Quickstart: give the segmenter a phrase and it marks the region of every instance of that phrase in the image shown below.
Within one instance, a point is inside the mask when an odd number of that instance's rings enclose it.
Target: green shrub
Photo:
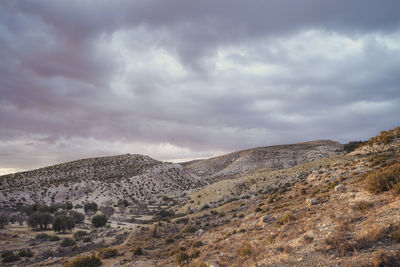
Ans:
[[[47,234],[45,233],[39,233],[41,234],[37,234],[35,238],[35,239],[40,240],[47,240],[51,237]]]
[[[118,256],[118,249],[114,248],[104,248],[99,250],[97,256],[102,259],[105,259],[114,257]]]
[[[49,237],[49,241],[55,242],[53,241],[59,241],[60,239],[57,235],[53,235]]]
[[[186,253],[182,251],[180,251],[176,254],[175,259],[177,264],[181,264],[189,260],[189,255]]]
[[[366,188],[370,193],[378,194],[383,192],[388,191],[394,188],[397,190],[397,186],[396,185],[400,183],[400,164],[396,164],[389,167],[379,170],[377,170],[369,174],[366,178]]]
[[[252,248],[250,244],[248,243],[246,243],[244,247],[242,249],[240,255],[243,257],[250,256],[252,253]]]
[[[141,248],[140,247],[136,247],[133,252],[133,255],[138,256],[143,255],[143,252]]]
[[[73,239],[69,238],[64,238],[62,242],[60,244],[61,247],[67,247],[76,245],[76,243]]]
[[[76,241],[79,241],[83,239],[83,237],[87,236],[89,234],[85,231],[80,230],[76,232],[75,232],[73,236]]]
[[[96,213],[98,209],[98,207],[97,203],[93,202],[89,203],[85,203],[84,207],[84,211],[87,213],[93,212],[91,213]]]
[[[94,255],[88,256],[80,256],[76,257],[62,266],[66,267],[97,267],[101,265],[102,263],[100,259],[93,254]]]
[[[8,257],[12,255],[14,255],[14,253],[10,251],[4,251],[3,253],[2,251],[1,257],[3,258]]]
[[[16,255],[13,253],[11,253],[11,254],[5,257],[3,257],[3,262],[7,263],[8,262],[12,262],[20,260],[20,256]]]
[[[28,249],[24,250],[26,249],[21,249],[18,253],[17,255],[20,257],[33,257],[33,252],[32,254],[31,250]]]
[[[89,237],[85,237],[84,239],[83,237],[83,242],[86,243],[91,242],[91,238]]]
[[[183,228],[183,232],[186,233],[192,233],[196,232],[197,228],[195,226],[191,225],[187,225]]]
[[[357,201],[359,202],[355,202],[354,206],[353,204],[353,209],[357,211],[365,211],[371,208],[374,205],[370,202],[366,201]]]
[[[255,212],[261,212],[263,210],[259,207],[258,206],[255,210]]]
[[[92,225],[97,228],[102,226],[106,225],[106,224],[108,220],[107,216],[100,214],[102,215],[97,215],[93,216],[92,221]]]

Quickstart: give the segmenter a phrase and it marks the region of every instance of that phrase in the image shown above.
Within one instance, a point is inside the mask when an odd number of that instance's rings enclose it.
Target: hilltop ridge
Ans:
[[[318,140],[316,141],[306,142],[295,144],[280,145],[263,147],[258,147],[239,151],[217,157],[202,160],[198,160],[181,163],[184,167],[194,174],[206,180],[207,182],[212,183],[222,179],[231,178],[235,175],[253,171],[260,168],[267,168],[271,170],[277,170],[292,167],[307,162],[340,154],[343,150],[343,144],[329,140]]]

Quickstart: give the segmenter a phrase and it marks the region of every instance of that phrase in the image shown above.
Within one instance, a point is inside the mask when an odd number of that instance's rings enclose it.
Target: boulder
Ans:
[[[314,198],[310,198],[312,199],[308,199],[307,198],[306,203],[310,206],[318,204],[318,199]]]

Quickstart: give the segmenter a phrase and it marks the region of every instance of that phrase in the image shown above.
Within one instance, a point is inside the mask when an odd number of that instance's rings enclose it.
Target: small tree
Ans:
[[[55,232],[65,232],[66,230],[73,231],[71,230],[75,227],[75,223],[73,218],[69,216],[61,215],[54,217],[52,225]]]
[[[122,204],[121,203],[118,207],[119,211],[122,215],[124,215],[126,208],[126,206]]]
[[[122,206],[128,207],[129,206],[129,202],[125,199],[119,199],[118,204],[117,202],[117,206],[124,205]]]
[[[97,212],[98,208],[98,207],[97,203],[93,202],[89,203],[86,203],[84,206],[84,210],[86,214],[93,213],[93,214]]]
[[[70,211],[69,214],[70,217],[72,217],[76,225],[77,224],[82,223],[84,221],[85,217],[86,216],[82,213],[75,211]]]
[[[0,228],[4,228],[4,226],[8,224],[9,220],[8,221],[8,216],[7,216],[4,214],[0,214]]]
[[[114,214],[115,210],[113,207],[109,206],[105,207],[100,208],[100,211],[109,218]]]
[[[52,218],[51,214],[47,212],[43,212],[37,211],[30,215],[30,216],[28,219],[28,225],[33,228],[37,228],[39,226],[41,230],[46,230],[48,225],[52,222]]]
[[[107,221],[108,221],[107,216],[106,216],[102,214],[98,215],[95,215],[92,219],[92,225],[97,228],[98,227],[100,227],[106,225]]]
[[[72,210],[73,208],[73,204],[70,202],[66,202],[63,206],[64,209],[68,210]]]

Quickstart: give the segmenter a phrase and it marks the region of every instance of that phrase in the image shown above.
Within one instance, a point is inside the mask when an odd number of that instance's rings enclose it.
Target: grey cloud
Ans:
[[[114,1],[110,2],[86,1],[55,2],[56,1],[3,1],[0,7],[0,154],[3,159],[0,168],[28,168],[88,156],[118,153],[148,153],[154,157],[164,159],[201,157],[248,147],[329,138],[345,142],[354,139],[364,139],[383,129],[391,128],[399,125],[400,75],[399,45],[392,47],[381,39],[387,39],[395,44],[400,40],[398,11],[400,4],[396,1],[296,1],[278,0],[252,3],[240,1]],[[336,43],[335,36],[361,43],[361,48],[347,51],[346,42],[330,47],[329,41]],[[169,62],[171,57],[183,72],[173,70]],[[126,151],[123,145],[115,146],[118,142],[135,151]],[[257,72],[257,64],[268,69]],[[159,144],[170,144],[174,148],[168,148]],[[307,38],[307,31],[315,32]],[[347,54],[339,56],[345,49]],[[226,58],[220,58],[226,52]]]

